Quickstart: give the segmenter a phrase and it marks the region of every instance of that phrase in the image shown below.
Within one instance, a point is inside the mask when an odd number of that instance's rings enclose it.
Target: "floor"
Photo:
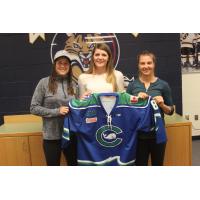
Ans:
[[[192,165],[195,166],[200,166],[200,140],[193,140],[192,143]]]

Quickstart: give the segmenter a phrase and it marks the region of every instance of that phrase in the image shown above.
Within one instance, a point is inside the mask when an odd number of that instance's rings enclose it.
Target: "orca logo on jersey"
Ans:
[[[101,127],[97,130],[96,135],[96,139],[100,145],[104,146],[105,147],[115,147],[119,145],[122,141],[122,139],[117,137],[121,132],[122,134],[122,130],[118,127],[112,125],[110,126],[106,125]]]

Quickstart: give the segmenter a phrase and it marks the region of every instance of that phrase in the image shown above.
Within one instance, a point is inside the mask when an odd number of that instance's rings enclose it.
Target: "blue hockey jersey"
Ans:
[[[76,134],[78,143],[77,146],[78,165],[134,165],[137,141],[136,137],[139,130],[145,132],[155,130],[157,141],[157,143],[166,142],[166,134],[164,124],[158,107],[154,100],[150,97],[146,100],[140,99],[125,92],[123,93],[112,93],[92,94],[89,98],[82,100],[74,99],[69,102],[70,112],[65,118],[64,123],[64,129],[62,139],[62,147],[65,149],[70,142],[70,134]],[[108,103],[103,102],[102,97],[107,97]],[[111,102],[110,107],[105,105]]]

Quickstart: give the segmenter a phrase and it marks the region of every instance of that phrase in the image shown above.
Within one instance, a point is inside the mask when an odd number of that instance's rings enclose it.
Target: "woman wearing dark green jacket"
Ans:
[[[138,55],[138,61],[139,77],[129,84],[127,89],[127,93],[137,96],[141,98],[146,98],[151,95],[156,102],[160,109],[164,121],[164,114],[171,115],[173,114],[174,110],[171,92],[171,90],[167,82],[155,76],[155,67],[156,59],[154,54],[148,51],[144,51]],[[148,133],[139,132],[138,136],[138,140],[136,156],[136,165],[140,166],[144,166],[148,165],[148,160],[150,154],[151,156],[151,163],[155,166],[159,166],[163,165],[165,151],[166,143],[157,144],[155,134],[153,131]]]

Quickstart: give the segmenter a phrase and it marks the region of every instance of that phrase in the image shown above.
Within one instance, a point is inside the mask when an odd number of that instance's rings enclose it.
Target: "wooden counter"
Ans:
[[[168,139],[166,148],[164,165],[173,166],[188,166],[192,165],[192,123],[188,121],[179,115],[175,114],[174,115],[165,117],[166,124],[167,136]]]
[[[1,126],[0,127],[0,165],[28,166],[33,165],[37,166],[38,165],[46,165],[42,148],[42,135],[41,137],[42,123],[40,122],[25,122],[23,123],[8,123]]]
[[[37,122],[29,122],[7,123],[1,126],[0,127],[0,165],[9,166],[7,165],[18,166],[26,166],[32,165],[37,166],[42,165],[46,165],[43,152],[42,145],[42,135],[41,131],[42,129],[42,125],[41,120]],[[192,164],[192,144],[191,123],[175,113],[172,117],[166,116],[166,127],[168,139],[167,145],[166,149],[165,160],[164,164],[169,166],[176,165],[181,166],[185,165],[188,166]],[[65,165],[63,157],[61,164]]]

